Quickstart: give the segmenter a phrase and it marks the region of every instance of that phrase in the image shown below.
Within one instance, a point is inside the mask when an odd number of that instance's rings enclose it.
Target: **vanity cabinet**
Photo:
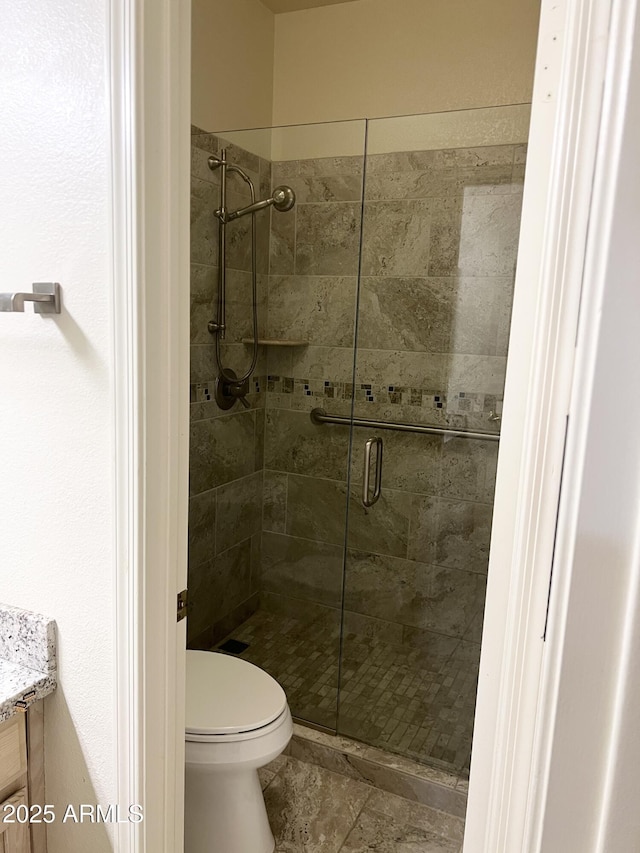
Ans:
[[[29,716],[18,712],[0,725],[0,853],[46,853],[46,843],[45,826],[18,822],[17,816],[25,817],[25,809],[33,804],[42,802],[43,793],[42,750],[42,708],[34,707],[29,710]],[[8,815],[13,817],[14,823],[2,822]]]
[[[30,832],[28,824],[21,823],[5,824],[0,823],[0,853],[32,853],[32,848],[30,840]],[[23,788],[7,799],[0,806],[0,812],[4,815],[5,811],[3,807],[8,806],[20,807],[19,806],[28,806],[27,789]]]

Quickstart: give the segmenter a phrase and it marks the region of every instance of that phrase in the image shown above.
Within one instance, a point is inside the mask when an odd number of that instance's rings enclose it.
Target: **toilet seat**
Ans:
[[[194,742],[208,742],[221,740],[240,741],[268,734],[271,729],[277,728],[282,722],[281,718],[288,715],[287,699],[283,689],[268,673],[247,661],[221,653],[189,650],[187,654],[186,671],[186,740]]]
[[[257,729],[238,733],[224,734],[198,734],[187,731],[185,733],[185,741],[189,744],[227,744],[239,747],[242,742],[260,739],[267,739],[270,734],[277,733],[281,728],[285,728],[290,725],[291,715],[288,706],[276,719],[267,725]]]

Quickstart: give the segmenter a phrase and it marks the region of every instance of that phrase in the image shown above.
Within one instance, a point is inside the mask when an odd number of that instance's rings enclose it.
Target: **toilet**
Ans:
[[[185,790],[185,853],[273,853],[275,842],[270,828],[257,770],[282,753],[292,737],[292,719],[284,690],[269,674],[247,661],[221,653],[188,650],[186,663]]]

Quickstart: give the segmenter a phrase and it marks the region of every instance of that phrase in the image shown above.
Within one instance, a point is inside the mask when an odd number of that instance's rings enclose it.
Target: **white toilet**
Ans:
[[[185,837],[185,853],[272,853],[275,843],[269,824],[257,770],[282,753],[292,736],[292,719],[284,690],[270,675],[247,661],[220,653],[201,651],[187,651],[186,678],[186,736]]]

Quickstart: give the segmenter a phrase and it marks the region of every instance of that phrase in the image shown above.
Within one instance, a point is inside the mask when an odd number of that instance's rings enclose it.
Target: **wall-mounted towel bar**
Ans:
[[[491,441],[499,441],[499,434],[450,429],[433,427],[417,424],[398,423],[361,418],[352,418],[328,414],[322,408],[316,408],[311,411],[310,416],[312,423],[318,425],[325,424],[350,425],[352,422],[354,426],[416,433],[448,436]]]
[[[40,314],[61,313],[61,291],[59,283],[35,283],[31,286],[34,290],[30,293],[26,292],[0,293],[0,312],[24,312],[26,302],[34,302],[34,312]]]

